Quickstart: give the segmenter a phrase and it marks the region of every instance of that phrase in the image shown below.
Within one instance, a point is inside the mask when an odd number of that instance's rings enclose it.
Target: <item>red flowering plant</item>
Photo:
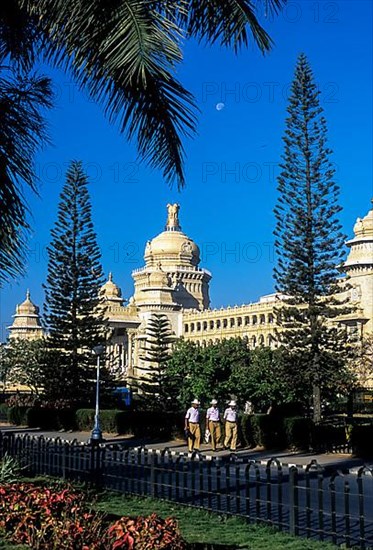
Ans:
[[[147,517],[140,516],[134,519],[127,517],[123,517],[109,527],[108,534],[112,550],[120,550],[124,549],[133,550],[150,550],[154,549],[175,550],[183,550],[187,547],[178,529],[177,521],[172,518],[162,519],[155,513]]]
[[[88,495],[69,486],[44,487],[30,483],[0,485],[0,536],[18,544],[24,544],[39,550],[150,550],[154,549],[175,550],[184,550],[186,546],[178,530],[177,522],[173,518],[163,519],[154,514],[148,517],[123,517],[109,527],[106,514],[90,510]]]
[[[87,511],[86,495],[69,487],[55,490],[31,484],[30,483],[4,485],[0,487],[0,534],[18,544],[25,544],[33,548],[47,550],[61,549],[78,550],[85,547],[90,550],[107,550],[102,542],[106,529],[103,519],[104,515]]]

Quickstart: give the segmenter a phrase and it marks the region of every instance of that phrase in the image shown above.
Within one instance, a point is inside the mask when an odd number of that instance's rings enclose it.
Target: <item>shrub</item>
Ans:
[[[75,412],[70,409],[64,409],[44,408],[40,407],[31,407],[27,410],[26,417],[27,426],[32,428],[37,427],[44,429],[53,429],[57,430],[62,429],[73,429],[76,427],[75,418]]]
[[[63,548],[71,550],[87,546],[92,550],[97,549],[104,550],[101,541],[104,535],[104,526],[102,522],[102,514],[87,512],[86,507],[86,498],[84,494],[69,488],[53,490],[25,483],[23,484],[13,484],[0,486],[0,535],[9,537],[12,542],[19,544],[25,544],[41,550],[49,550]]]
[[[166,549],[173,550],[185,550],[185,543],[180,534],[176,521],[170,518],[163,519],[154,514],[148,517],[139,517],[135,518],[123,517],[110,526],[108,518],[103,512],[91,512],[87,495],[68,486],[44,487],[29,483],[0,485],[0,535],[17,544],[24,544],[40,550],[55,550],[59,549],[72,550],[122,550],[134,548],[138,550]]]
[[[21,425],[27,425],[27,412],[29,408],[30,407],[24,406],[11,406],[10,408],[9,406],[8,418],[10,423],[18,426]]]
[[[131,433],[128,429],[128,422],[126,422],[126,418],[129,413],[115,409],[113,410],[100,410],[100,424],[102,431],[110,433]],[[90,431],[94,425],[95,409],[78,409],[75,414],[75,423],[78,429],[82,431]]]
[[[252,438],[254,445],[267,448],[268,449],[277,448],[281,448],[285,446],[284,436],[280,420],[276,417],[266,414],[259,414],[250,416]]]
[[[10,456],[5,453],[3,457],[0,461],[0,483],[11,483],[15,481],[19,477],[21,469],[19,464],[17,460]]]
[[[138,550],[166,549],[169,550],[184,550],[186,547],[185,543],[180,534],[176,520],[172,518],[162,519],[154,513],[147,517],[138,517],[134,519],[127,517],[123,517],[112,525],[108,530],[109,540],[113,548],[134,548]]]
[[[326,422],[314,425],[313,424],[311,435],[311,445],[314,450],[327,451],[332,449],[334,445],[343,445],[347,443],[346,432],[344,423],[335,424]]]
[[[8,422],[9,414],[9,408],[7,404],[1,403],[0,406],[0,422]]]
[[[307,450],[310,446],[311,442],[311,434],[313,426],[313,421],[310,419],[302,417],[287,417],[289,418],[284,418],[282,422],[285,438],[287,448],[294,448]]]
[[[126,434],[130,434],[136,437],[170,438],[176,435],[182,436],[183,432],[183,416],[177,413],[160,412],[156,413],[147,411],[100,410],[100,424],[102,431],[110,433]],[[94,409],[78,409],[75,416],[76,424],[78,429],[84,431],[89,431],[93,428],[95,412]]]
[[[370,423],[365,425],[353,425],[351,430],[350,441],[356,455],[366,458],[373,458],[373,427]]]

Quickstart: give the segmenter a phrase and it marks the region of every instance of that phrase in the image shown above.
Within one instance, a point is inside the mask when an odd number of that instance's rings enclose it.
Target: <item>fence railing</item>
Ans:
[[[338,471],[330,472],[313,460],[306,467],[283,464],[276,458],[266,461],[243,460],[176,453],[168,449],[153,451],[142,447],[129,449],[115,443],[97,446],[27,435],[0,433],[0,458],[7,454],[16,458],[30,475],[48,475],[93,483],[98,487],[123,493],[150,496],[229,515],[233,514],[243,517],[252,522],[262,522],[293,534],[366,550],[373,547],[373,483],[372,470],[367,467],[360,468],[356,473]]]

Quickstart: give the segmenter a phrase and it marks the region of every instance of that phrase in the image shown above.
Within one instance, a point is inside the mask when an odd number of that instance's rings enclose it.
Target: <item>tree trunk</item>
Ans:
[[[313,420],[315,424],[319,423],[321,420],[321,396],[320,385],[316,384],[314,384],[313,389]]]

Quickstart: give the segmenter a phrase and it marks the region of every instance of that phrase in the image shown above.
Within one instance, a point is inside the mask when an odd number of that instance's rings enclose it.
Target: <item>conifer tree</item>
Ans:
[[[147,321],[145,332],[145,338],[143,350],[141,357],[145,364],[143,367],[137,367],[141,372],[137,385],[144,406],[148,408],[166,408],[165,400],[168,394],[165,373],[166,364],[170,357],[172,344],[175,340],[175,336],[172,333],[169,320],[166,315],[160,314],[153,314]]]
[[[100,252],[93,227],[87,177],[83,170],[81,162],[73,161],[68,168],[65,184],[61,193],[57,220],[51,232],[52,241],[48,249],[49,258],[47,280],[45,287],[46,298],[45,305],[45,315],[48,331],[48,345],[54,352],[58,351],[62,356],[59,367],[64,369],[64,383],[60,389],[65,396],[83,398],[89,395],[93,396],[91,383],[94,373],[91,368],[93,363],[92,349],[103,342],[103,313],[98,313],[100,298],[99,292],[103,282],[102,268],[100,262]]]
[[[278,333],[279,340],[289,352],[289,359],[294,368],[294,380],[303,385],[313,398],[314,421],[319,421],[321,417],[321,397],[324,390],[348,382],[348,373],[345,369],[345,331],[339,327],[336,318],[346,311],[347,304],[342,298],[342,287],[338,268],[344,255],[344,236],[341,231],[341,225],[338,218],[341,208],[338,203],[339,188],[334,178],[335,172],[330,158],[331,152],[327,144],[327,128],[319,98],[320,93],[315,82],[311,68],[305,55],[301,54],[298,60],[292,85],[285,130],[283,162],[278,180],[278,198],[275,210],[276,223],[275,236],[277,263],[274,273],[277,291],[285,296],[284,306],[277,309],[278,321],[281,327]]]

